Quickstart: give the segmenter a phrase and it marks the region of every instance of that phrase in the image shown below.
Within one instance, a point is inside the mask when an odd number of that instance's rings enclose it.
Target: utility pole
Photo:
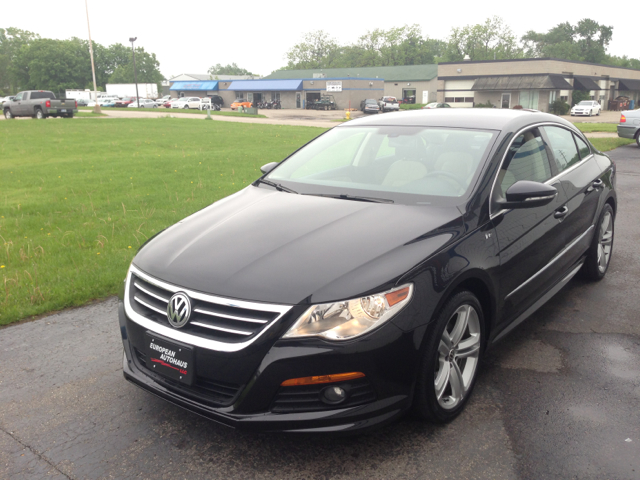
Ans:
[[[97,85],[96,80],[94,60],[92,44],[90,29],[89,16],[88,9],[87,0],[85,0],[85,4],[87,17],[89,40],[90,54],[92,70],[93,81],[94,89],[94,101],[95,99],[94,113],[98,114],[101,113],[101,109],[98,103],[97,92]]]
[[[136,96],[137,108],[140,108],[139,99],[138,89],[137,78],[135,60],[135,54],[134,43],[137,39],[137,37],[130,37],[129,41],[131,42],[132,46],[133,62],[134,80],[136,87]]]

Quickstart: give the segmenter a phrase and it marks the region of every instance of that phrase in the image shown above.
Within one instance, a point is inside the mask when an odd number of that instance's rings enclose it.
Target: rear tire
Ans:
[[[608,269],[613,250],[614,232],[614,222],[615,218],[611,205],[607,203],[604,207],[596,224],[596,231],[590,247],[582,270],[583,276],[588,280],[595,281],[599,281],[603,279]]]
[[[450,298],[438,314],[427,333],[425,349],[421,360],[414,401],[414,411],[420,418],[436,423],[447,423],[461,413],[470,397],[477,378],[484,345],[484,318],[481,306],[476,296],[468,291],[461,291]]]
[[[639,148],[640,146],[640,129],[636,135],[635,139],[638,146]]]
[[[38,119],[45,119],[46,117],[44,113],[41,108],[36,108],[34,114],[33,118]]]

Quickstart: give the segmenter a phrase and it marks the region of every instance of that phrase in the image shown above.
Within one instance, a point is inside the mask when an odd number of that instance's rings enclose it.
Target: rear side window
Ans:
[[[31,92],[30,99],[34,100],[37,99],[55,99],[54,93],[50,92]]]
[[[591,152],[590,147],[579,137],[576,135],[574,135],[580,154],[581,159],[583,159],[592,153]]]
[[[557,127],[542,127],[547,135],[557,166],[559,172],[560,172],[579,162],[581,158],[575,142],[573,133],[563,128]]]
[[[543,183],[550,179],[552,175],[550,164],[545,145],[537,129],[534,129],[523,133],[515,139],[510,148],[504,163],[498,177],[498,184],[500,185],[503,198],[506,190],[518,181],[525,180]]]

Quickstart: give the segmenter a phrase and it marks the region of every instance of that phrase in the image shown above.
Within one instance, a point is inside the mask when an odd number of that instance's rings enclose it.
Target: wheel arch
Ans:
[[[480,303],[485,321],[485,339],[489,339],[493,328],[492,328],[495,320],[496,304],[495,296],[492,289],[489,285],[488,279],[481,278],[486,274],[479,275],[479,272],[473,272],[468,276],[459,280],[447,295],[447,299],[459,292],[465,290],[469,291],[475,295]],[[485,346],[490,343],[486,340]]]

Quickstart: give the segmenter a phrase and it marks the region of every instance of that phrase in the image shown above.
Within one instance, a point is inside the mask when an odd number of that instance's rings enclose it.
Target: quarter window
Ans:
[[[575,138],[580,154],[581,159],[583,159],[587,157],[591,152],[590,148],[581,138],[576,135]]]
[[[504,163],[498,177],[498,183],[501,188],[501,193],[504,198],[506,190],[518,181],[525,180],[543,183],[550,179],[552,175],[549,160],[544,142],[540,135],[538,130],[534,129],[526,132],[520,135],[515,139],[510,148]]]
[[[556,163],[559,173],[580,161],[580,156],[575,142],[573,133],[563,128],[557,127],[543,127],[545,132],[547,135]]]

